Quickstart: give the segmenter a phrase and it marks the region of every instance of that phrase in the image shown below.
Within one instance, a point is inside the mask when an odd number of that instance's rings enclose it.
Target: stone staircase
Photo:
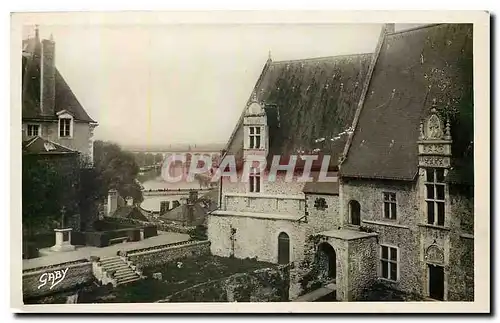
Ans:
[[[113,257],[101,258],[99,263],[105,273],[109,274],[115,282],[116,285],[120,285],[129,283],[135,281],[142,279],[137,273],[122,257],[118,256]]]

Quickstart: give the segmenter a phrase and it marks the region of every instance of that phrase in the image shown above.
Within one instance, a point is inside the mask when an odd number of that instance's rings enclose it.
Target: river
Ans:
[[[201,187],[197,181],[191,182],[182,181],[176,183],[166,182],[160,175],[157,178],[150,180],[141,183],[145,190],[150,190],[167,189],[171,190],[184,189],[198,189]],[[160,205],[162,201],[170,201],[179,200],[183,197],[187,197],[187,195],[170,195],[166,196],[144,196],[144,200],[141,204],[142,208],[149,211],[160,211]]]

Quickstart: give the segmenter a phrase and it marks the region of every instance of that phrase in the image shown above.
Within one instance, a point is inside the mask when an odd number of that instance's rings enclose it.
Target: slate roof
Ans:
[[[449,181],[469,183],[473,180],[473,112],[472,53],[473,47],[472,24],[441,24],[428,26],[407,31],[388,34],[384,37],[367,93],[345,162],[340,167],[340,175],[350,177],[413,180],[417,173],[419,124],[430,112],[432,100],[436,98],[438,111],[443,118],[450,117],[452,136],[452,169],[449,177]]]
[[[312,172],[310,176],[314,179],[309,182],[304,183],[303,193],[308,194],[313,194],[334,195],[339,195],[339,181],[333,182],[328,182],[318,181],[319,176],[319,172]],[[339,173],[335,172],[330,172],[326,175],[329,177],[337,177]]]
[[[331,163],[336,164],[343,151],[347,137],[347,130],[351,127],[356,109],[371,60],[372,54],[350,55],[276,62],[268,60],[254,89],[256,99],[264,105],[267,115],[269,130],[269,156],[276,155],[288,156],[302,152],[306,154],[312,154],[315,149],[320,149],[320,154],[331,154]],[[241,159],[243,148],[243,117],[241,117],[234,132],[229,141],[226,149],[229,154],[236,155],[236,159]]]
[[[77,154],[78,152],[46,139],[37,136],[33,138],[22,142],[22,153],[25,154],[50,155],[73,154]]]
[[[23,41],[22,70],[22,119],[56,119],[56,113],[65,109],[72,114],[75,120],[87,122],[95,122],[86,112],[65,80],[56,67],[55,82],[55,113],[52,115],[42,115],[40,108],[40,79],[41,47],[40,42],[33,38]]]
[[[128,205],[117,208],[117,209],[112,215],[112,217],[131,219],[133,219],[143,221],[148,221],[148,219],[141,211],[138,206],[131,206]]]

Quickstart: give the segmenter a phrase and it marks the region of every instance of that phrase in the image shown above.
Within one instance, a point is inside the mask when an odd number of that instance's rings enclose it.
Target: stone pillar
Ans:
[[[54,230],[56,237],[55,245],[51,247],[51,250],[57,252],[62,252],[71,251],[75,250],[75,246],[71,245],[71,236],[72,228],[66,228],[64,229],[54,229]]]
[[[107,215],[107,216],[111,216],[116,210],[117,209],[118,197],[118,193],[116,190],[112,189],[108,191]]]

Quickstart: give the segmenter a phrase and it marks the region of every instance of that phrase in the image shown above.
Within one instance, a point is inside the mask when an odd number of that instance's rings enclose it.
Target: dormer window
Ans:
[[[59,136],[62,137],[70,137],[71,135],[71,122],[72,120],[68,118],[61,118],[59,122]]]
[[[29,137],[40,136],[40,125],[38,124],[28,124],[27,127],[27,136]]]
[[[250,128],[249,126],[250,136],[249,148],[254,149],[260,149],[261,147],[261,128],[259,127],[251,126]]]
[[[57,113],[59,118],[59,138],[72,138],[73,136],[73,116],[66,111],[64,110]]]

